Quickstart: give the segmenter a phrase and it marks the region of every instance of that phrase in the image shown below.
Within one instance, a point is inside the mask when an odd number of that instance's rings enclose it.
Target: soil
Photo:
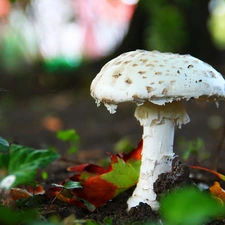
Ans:
[[[90,212],[84,209],[79,208],[60,202],[56,200],[51,206],[51,210],[45,210],[45,219],[56,215],[62,219],[67,217],[73,214],[77,220],[89,220],[98,222],[100,224],[107,224],[107,220],[111,222],[111,224],[116,225],[129,225],[133,224],[138,225],[146,224],[146,222],[152,223],[161,224],[163,218],[161,218],[160,214],[152,210],[150,206],[141,202],[138,207],[131,208],[129,212],[127,210],[127,199],[131,196],[133,191],[135,187],[134,187],[124,192],[93,212]],[[175,164],[171,173],[167,173],[161,174],[157,180],[154,185],[154,190],[157,195],[157,199],[159,200],[165,196],[169,191],[187,186],[192,186],[196,187],[196,181],[200,183],[200,180],[196,179],[195,180],[190,178],[190,168],[186,163],[182,163],[178,160]],[[225,217],[217,220],[209,221],[204,225],[221,225],[225,223]]]

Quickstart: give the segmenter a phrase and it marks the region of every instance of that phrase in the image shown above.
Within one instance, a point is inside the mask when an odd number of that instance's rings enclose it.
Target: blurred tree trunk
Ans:
[[[219,52],[215,47],[213,43],[212,38],[209,31],[207,26],[208,20],[210,15],[208,5],[210,1],[211,0],[193,0],[191,4],[189,4],[189,7],[182,7],[182,5],[180,5],[181,10],[183,11],[187,22],[187,26],[189,35],[189,41],[185,49],[185,52],[187,52],[201,59],[206,61],[211,62],[217,61],[219,56]]]
[[[129,30],[126,36],[120,46],[113,55],[116,56],[120,54],[121,53],[138,49],[146,49],[145,42],[145,35],[146,27],[148,26],[149,16],[150,16],[149,13],[146,8],[144,8],[142,4],[138,4],[138,6],[135,11],[132,19],[131,22]]]

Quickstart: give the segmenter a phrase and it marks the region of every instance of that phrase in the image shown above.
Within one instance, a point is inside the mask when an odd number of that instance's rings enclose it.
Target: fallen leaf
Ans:
[[[130,188],[136,184],[138,180],[141,161],[142,141],[141,141],[136,149],[127,154],[110,154],[111,158],[111,163],[108,168],[104,168],[100,166],[92,164],[85,164],[73,166],[68,168],[68,171],[73,171],[76,173],[68,179],[75,182],[80,182],[82,188],[79,188],[68,190],[57,187],[51,188],[47,190],[47,194],[51,197],[57,196],[57,199],[68,203],[74,205],[89,209],[91,211],[103,205],[111,199],[118,195],[120,193]],[[62,184],[66,184],[65,180]]]
[[[225,200],[225,192],[222,188],[218,182],[214,182],[214,184],[209,188],[211,189],[209,189],[213,197],[217,198],[220,202],[224,204]]]
[[[25,199],[30,197],[34,195],[44,194],[45,192],[44,188],[40,185],[38,185],[34,188],[30,186],[28,186],[22,189],[23,188],[11,188],[10,191],[11,196],[14,201],[21,199]]]

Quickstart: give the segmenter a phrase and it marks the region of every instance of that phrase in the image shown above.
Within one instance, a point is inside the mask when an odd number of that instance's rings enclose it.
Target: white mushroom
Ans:
[[[135,102],[137,105],[135,116],[143,127],[143,140],[142,161],[139,179],[135,190],[128,201],[128,209],[137,205],[141,202],[146,203],[151,206],[153,210],[157,210],[159,206],[153,187],[154,183],[160,174],[171,171],[172,161],[174,158],[173,146],[175,125],[180,126],[189,122],[189,118],[180,100],[198,99],[217,102],[221,100],[225,99],[225,82],[221,74],[219,73],[209,65],[200,60],[189,55],[183,55],[168,53],[162,53],[155,51],[136,50],[122,54],[109,62],[104,66],[92,82],[91,87],[91,96],[95,98],[98,105],[103,102],[111,114],[116,112],[117,104],[123,102]]]

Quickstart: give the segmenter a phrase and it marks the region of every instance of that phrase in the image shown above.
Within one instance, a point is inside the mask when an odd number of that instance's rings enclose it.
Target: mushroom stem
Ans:
[[[189,118],[181,102],[166,103],[163,107],[149,102],[146,102],[142,105],[137,107],[135,112],[135,116],[143,127],[143,139],[142,162],[140,170],[140,174],[138,183],[136,188],[132,196],[128,200],[128,210],[133,207],[139,205],[140,202],[144,202],[151,206],[153,210],[157,210],[159,208],[159,204],[156,199],[156,195],[154,191],[153,185],[156,180],[161,173],[170,172],[172,165],[172,161],[174,158],[173,146],[174,138],[174,129],[175,125],[181,126],[181,125],[189,122]]]

